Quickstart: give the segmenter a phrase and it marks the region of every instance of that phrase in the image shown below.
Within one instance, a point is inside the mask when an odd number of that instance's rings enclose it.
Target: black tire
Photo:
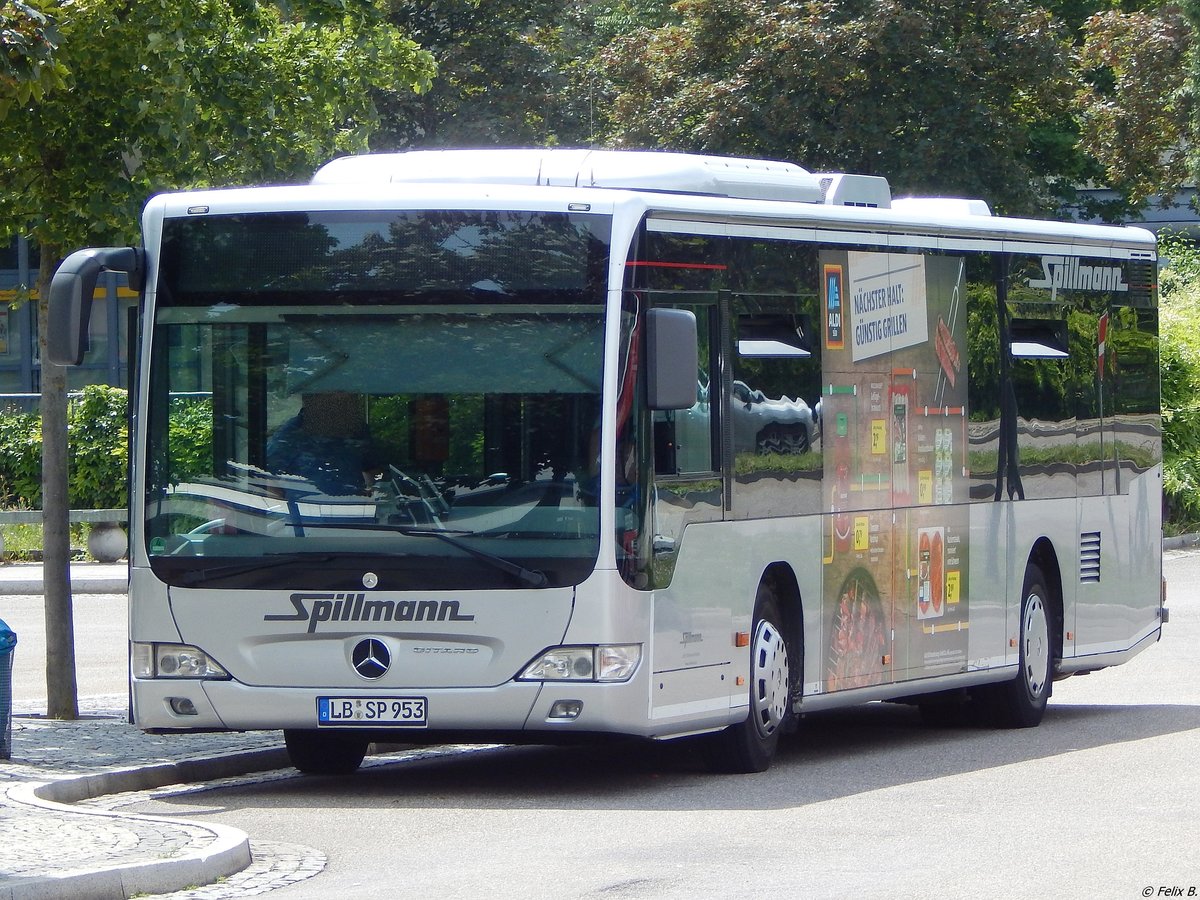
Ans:
[[[369,741],[352,734],[311,730],[289,730],[284,731],[285,742],[292,765],[304,774],[319,775],[343,775],[350,774],[357,770],[364,759]]]
[[[1035,727],[1041,722],[1052,690],[1052,678],[1056,643],[1050,597],[1041,569],[1035,564],[1030,564],[1026,572],[1022,594],[1019,652],[1019,671],[1011,681],[987,687],[979,699],[984,701],[986,718],[996,727],[1009,728]]]
[[[714,771],[733,773],[757,773],[769,769],[781,735],[789,726],[793,715],[792,706],[793,678],[791,672],[789,647],[775,595],[769,585],[762,583],[759,588],[755,606],[754,627],[751,636],[750,695],[750,712],[745,720],[707,737],[705,748],[710,766]]]

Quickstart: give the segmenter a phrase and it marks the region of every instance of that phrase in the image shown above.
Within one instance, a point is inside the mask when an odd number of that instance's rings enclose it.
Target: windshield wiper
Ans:
[[[304,553],[286,553],[273,555],[279,557],[266,559],[260,556],[248,562],[218,565],[189,571],[180,577],[178,583],[182,587],[191,587],[213,578],[222,578],[300,563],[329,563],[336,557],[329,555],[315,555]]]
[[[211,579],[218,579],[300,563],[310,564],[315,563],[326,564],[340,557],[330,554],[285,553],[272,558],[255,557],[252,561],[214,566],[192,570],[182,575],[177,583],[182,587],[193,587]],[[459,549],[471,556],[517,578],[524,583],[534,587],[547,587],[549,582],[545,574],[539,570],[532,570],[499,556],[477,549],[454,537],[445,531],[420,528],[389,526],[375,526],[375,530],[385,530],[415,537],[434,537]],[[366,554],[373,556],[385,557],[390,554]],[[469,531],[458,531],[457,534],[474,534]]]
[[[543,571],[529,569],[503,557],[482,551],[454,537],[448,532],[441,530],[405,527],[392,527],[397,532],[407,536],[426,537],[434,537],[459,549],[475,558],[487,563],[498,569],[514,576],[533,587],[546,587],[549,582]],[[455,532],[462,534],[471,534],[474,532]]]

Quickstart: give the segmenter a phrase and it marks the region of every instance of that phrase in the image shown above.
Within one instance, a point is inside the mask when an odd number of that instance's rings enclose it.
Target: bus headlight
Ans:
[[[565,646],[548,649],[526,667],[519,676],[517,680],[563,681],[624,682],[631,678],[640,662],[641,644],[615,644],[588,646]]]
[[[192,645],[156,643],[133,643],[131,651],[132,676],[140,678],[230,679],[228,672],[202,650]]]

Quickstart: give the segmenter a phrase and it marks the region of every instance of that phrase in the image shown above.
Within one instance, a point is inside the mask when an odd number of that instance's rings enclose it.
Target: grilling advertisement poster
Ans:
[[[824,317],[822,432],[827,525],[823,543],[823,609],[826,632],[823,689],[833,691],[961,670],[967,661],[969,618],[967,539],[968,528],[965,335],[966,313],[964,261],[949,256],[828,250],[822,254],[822,306]]]

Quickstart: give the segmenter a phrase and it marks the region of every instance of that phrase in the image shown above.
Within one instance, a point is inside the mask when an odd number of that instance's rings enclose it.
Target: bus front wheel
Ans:
[[[285,743],[292,765],[304,774],[323,775],[343,775],[352,773],[358,769],[364,759],[368,745],[368,741],[355,735],[336,732],[326,732],[313,730],[289,729],[284,731]]]
[[[714,770],[733,773],[752,773],[765,771],[770,765],[776,750],[781,732],[792,716],[791,701],[791,677],[788,642],[782,629],[782,620],[773,590],[765,583],[760,586],[756,599],[754,625],[751,642],[749,714],[745,720],[708,737],[706,749],[710,764]]]

